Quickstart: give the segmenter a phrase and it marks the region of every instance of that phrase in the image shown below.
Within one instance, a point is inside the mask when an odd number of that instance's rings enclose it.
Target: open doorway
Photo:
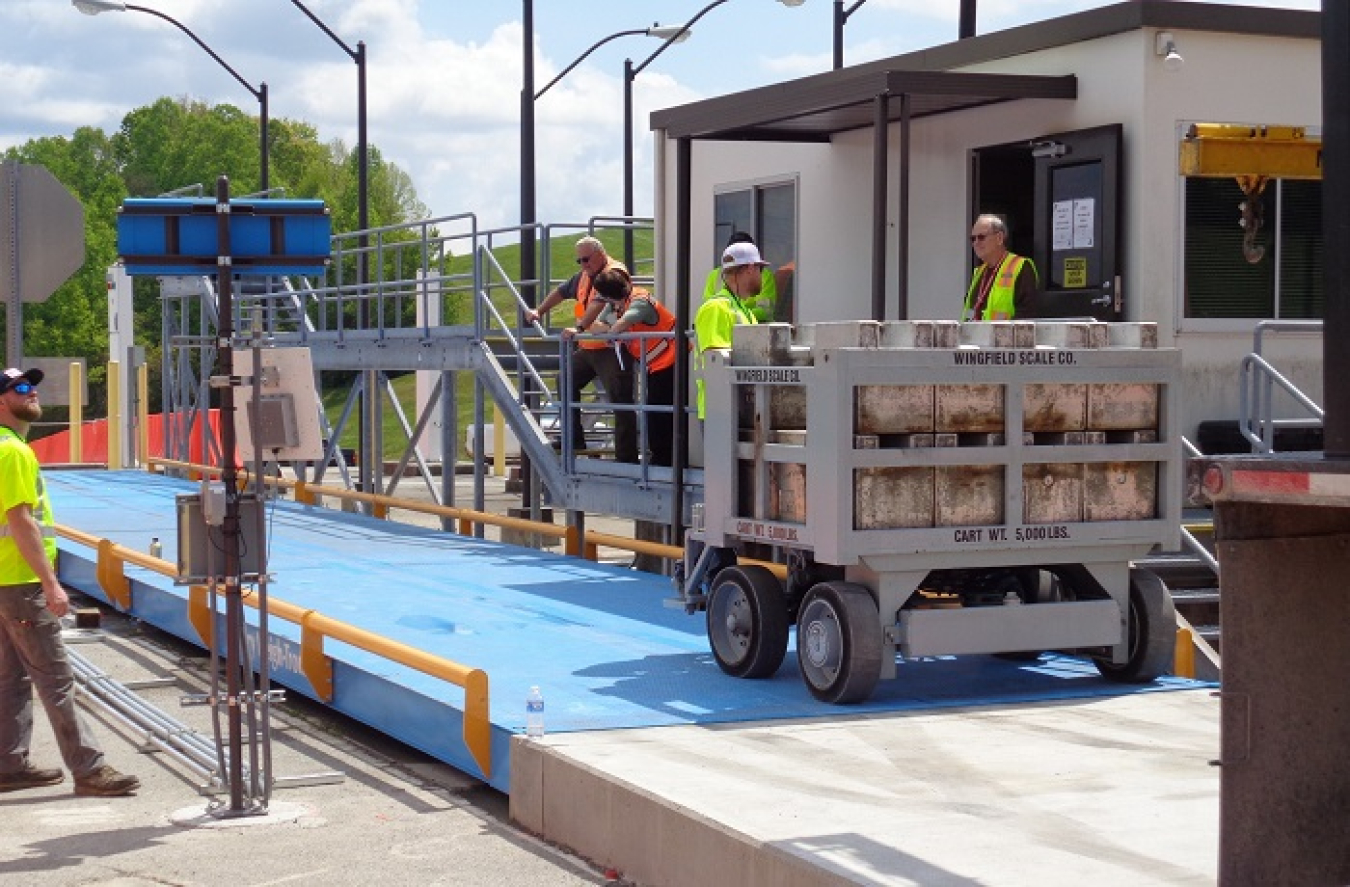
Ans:
[[[1120,275],[1120,162],[1122,126],[1114,125],[974,149],[971,155],[970,221],[983,212],[1003,215],[1009,226],[1009,249],[1034,260],[1041,287],[1034,316],[1041,318],[1091,317],[1100,320],[1120,320],[1125,315]]]

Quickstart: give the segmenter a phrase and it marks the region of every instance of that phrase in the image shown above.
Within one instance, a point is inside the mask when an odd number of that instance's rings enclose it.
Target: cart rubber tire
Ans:
[[[1111,662],[1110,657],[1099,657],[1094,660],[1099,672],[1109,680],[1125,683],[1146,683],[1173,670],[1176,640],[1176,613],[1169,591],[1161,579],[1150,571],[1136,568],[1130,570],[1130,580],[1127,634],[1129,657],[1127,662],[1118,665]]]
[[[779,669],[786,654],[789,636],[789,627],[784,596],[778,580],[768,569],[755,565],[729,567],[718,573],[712,585],[707,602],[707,630],[711,650],[720,668],[733,677],[753,679],[770,677]]]
[[[805,595],[799,609],[797,651],[800,672],[811,694],[820,701],[833,704],[852,704],[864,701],[871,695],[880,676],[883,639],[876,602],[864,587],[846,582],[824,582],[816,585]]]

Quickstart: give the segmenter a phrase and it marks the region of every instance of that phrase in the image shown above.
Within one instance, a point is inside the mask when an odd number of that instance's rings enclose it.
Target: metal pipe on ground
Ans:
[[[182,735],[184,743],[207,755],[214,757],[214,749],[210,743],[192,730],[143,700],[132,691],[99,670],[77,652],[71,656],[72,667],[78,677],[85,681],[84,689],[101,700],[116,703],[118,708],[127,712],[138,722],[167,736]]]
[[[173,758],[204,782],[218,786],[222,784],[217,767],[217,756],[215,747],[189,727],[175,720],[136,697],[134,693],[99,670],[86,658],[74,650],[68,650],[68,656],[78,685],[85,700],[119,721],[129,729],[141,734],[144,741]]]

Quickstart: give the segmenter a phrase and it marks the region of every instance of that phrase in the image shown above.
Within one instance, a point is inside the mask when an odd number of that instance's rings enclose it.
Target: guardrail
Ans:
[[[598,560],[598,547],[602,545],[632,552],[670,558],[682,557],[682,549],[675,546],[600,533],[583,533],[573,526],[565,526],[452,506],[448,506],[318,484],[278,477],[268,477],[263,480],[268,485],[291,491],[296,501],[302,504],[319,505],[321,499],[326,498],[371,504],[375,518],[388,519],[390,509],[397,509],[430,515],[456,521],[458,534],[468,536],[473,534],[476,526],[489,526],[526,532],[561,540],[566,555]],[[183,470],[197,476],[220,476],[221,468],[174,460],[150,458],[148,470],[166,469]]]
[[[334,693],[332,659],[324,653],[324,639],[342,642],[463,688],[465,696],[462,737],[465,745],[484,773],[491,776],[491,733],[489,679],[486,672],[439,657],[275,597],[269,595],[266,613],[301,627],[301,669],[322,701],[331,702]],[[177,577],[176,568],[169,562],[64,525],[56,525],[57,535],[97,551],[96,577],[103,590],[123,611],[132,610],[130,583],[124,572],[127,562],[172,579]],[[214,618],[206,585],[191,585],[187,603],[189,621],[208,648],[214,647]],[[242,595],[243,603],[256,608],[258,603],[254,592]]]
[[[1253,352],[1244,357],[1240,365],[1240,432],[1252,444],[1254,452],[1273,453],[1277,428],[1319,428],[1323,425],[1324,411],[1293,382],[1278,371],[1263,355],[1264,339],[1267,334],[1317,334],[1323,331],[1322,321],[1288,321],[1269,320],[1258,323],[1254,331]],[[1309,415],[1303,418],[1274,419],[1274,396],[1277,390],[1284,392],[1292,402]]]
[[[392,508],[442,517],[457,521],[459,535],[472,536],[477,525],[516,530],[562,540],[566,555],[598,562],[600,546],[675,560],[683,558],[683,549],[678,546],[591,531],[583,533],[574,526],[563,526],[493,513],[417,501],[381,494],[374,494],[277,477],[266,477],[264,483],[291,491],[298,503],[318,506],[320,498],[331,497],[335,499],[372,504],[375,517],[387,519]],[[183,470],[197,476],[222,474],[219,467],[151,457],[148,461],[148,470],[165,469]],[[786,579],[786,566],[754,559],[747,561],[767,568],[781,580]]]

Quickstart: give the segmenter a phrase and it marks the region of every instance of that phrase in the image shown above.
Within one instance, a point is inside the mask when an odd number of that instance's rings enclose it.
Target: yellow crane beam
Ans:
[[[1180,146],[1180,171],[1186,176],[1248,179],[1246,180],[1276,178],[1314,180],[1322,179],[1322,142],[1320,137],[1307,135],[1304,127],[1284,126],[1248,126],[1225,124],[1194,124],[1189,129]]]

